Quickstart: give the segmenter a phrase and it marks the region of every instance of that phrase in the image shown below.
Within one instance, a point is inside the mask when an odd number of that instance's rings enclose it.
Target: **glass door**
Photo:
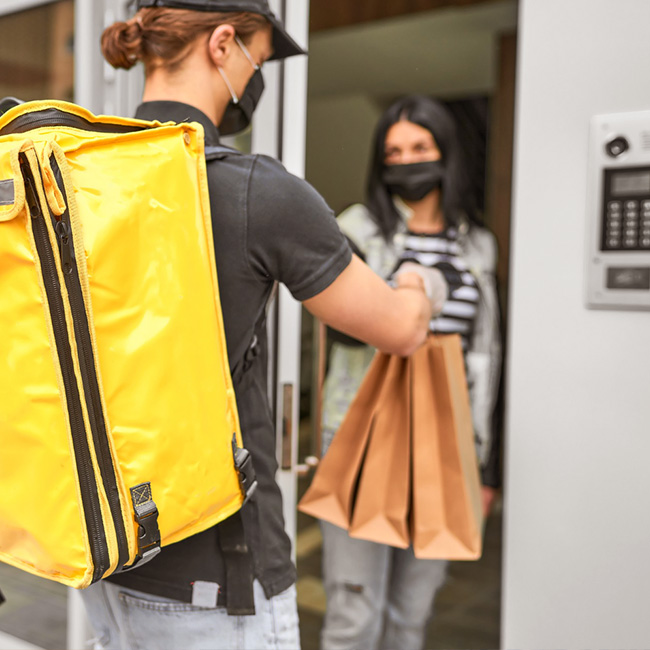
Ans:
[[[0,97],[13,96],[23,100],[50,98],[71,101],[74,95],[74,55],[73,50],[74,0],[61,0],[57,2],[42,2],[38,4],[26,0],[22,3],[15,1],[7,3],[12,11],[0,6]]]
[[[0,5],[0,98],[11,96],[25,101],[49,98],[72,101],[74,97],[74,0],[45,1],[41,0],[4,0]],[[0,562],[0,586],[7,600],[0,608],[0,649],[53,648],[66,648],[67,618],[67,589],[62,585],[36,577]]]

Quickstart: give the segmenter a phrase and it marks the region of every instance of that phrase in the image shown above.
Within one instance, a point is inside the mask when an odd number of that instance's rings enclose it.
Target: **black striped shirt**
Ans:
[[[439,334],[461,334],[463,349],[467,350],[472,334],[479,298],[479,289],[475,278],[460,255],[461,251],[457,241],[457,231],[453,228],[449,228],[442,232],[435,234],[426,234],[407,232],[404,241],[404,249],[397,266],[406,261],[414,261],[424,266],[438,268],[443,274],[449,286],[449,295],[441,313],[430,321],[430,331]]]

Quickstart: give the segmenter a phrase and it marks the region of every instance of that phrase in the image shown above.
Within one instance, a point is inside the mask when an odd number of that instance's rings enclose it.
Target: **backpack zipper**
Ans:
[[[44,284],[64,387],[77,471],[93,565],[93,575],[92,582],[99,580],[110,566],[110,557],[101,515],[101,507],[97,491],[97,485],[92,467],[92,461],[85,430],[81,400],[75,378],[73,358],[68,336],[64,304],[53,252],[44,216],[41,210],[30,167],[24,154],[20,154],[20,164],[25,183],[25,193],[31,219],[36,249],[41,265],[42,277]]]
[[[105,123],[94,123],[86,119],[55,108],[49,108],[19,116],[0,129],[0,136],[27,132],[34,129],[49,126],[61,126],[75,128],[87,131],[102,133],[114,133],[119,134],[136,132],[144,130],[150,127]]]
[[[74,253],[74,242],[68,207],[58,220],[50,211],[50,217],[59,242],[61,265],[70,303],[81,372],[94,446],[105,492],[108,500],[116,534],[118,549],[118,572],[129,559],[129,552],[118,483],[107,434],[87,313]],[[50,164],[57,184],[68,205],[62,174],[54,156],[50,156]]]

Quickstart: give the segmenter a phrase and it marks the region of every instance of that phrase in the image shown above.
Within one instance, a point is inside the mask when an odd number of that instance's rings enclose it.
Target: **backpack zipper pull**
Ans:
[[[42,214],[41,210],[32,178],[29,174],[24,174],[25,182],[25,190],[26,199],[31,217],[35,219],[43,215]]]
[[[70,230],[67,223],[63,221],[57,221],[55,228],[59,241],[62,269],[65,274],[70,274],[73,269],[73,257],[72,240],[70,237]]]

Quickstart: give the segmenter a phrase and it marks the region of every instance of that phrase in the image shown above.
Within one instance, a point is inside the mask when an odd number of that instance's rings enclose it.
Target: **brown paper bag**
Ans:
[[[363,464],[349,532],[350,536],[404,548],[410,546],[409,521],[411,479],[410,442],[410,412],[411,408],[410,385],[410,360],[396,356],[391,356],[379,403],[376,409],[372,425],[372,434]]]
[[[440,559],[463,560],[478,559],[482,552],[482,514],[480,494],[480,484],[473,429],[460,336],[430,336],[426,344],[411,357],[412,369],[413,417],[413,484],[411,518],[411,535],[415,556],[422,559]]]
[[[327,452],[320,462],[309,488],[298,505],[298,509],[305,513],[347,529],[350,524],[354,497],[361,467],[367,448],[373,420],[380,398],[382,386],[385,382],[390,356],[377,352],[372,362],[340,428],[337,432]]]

